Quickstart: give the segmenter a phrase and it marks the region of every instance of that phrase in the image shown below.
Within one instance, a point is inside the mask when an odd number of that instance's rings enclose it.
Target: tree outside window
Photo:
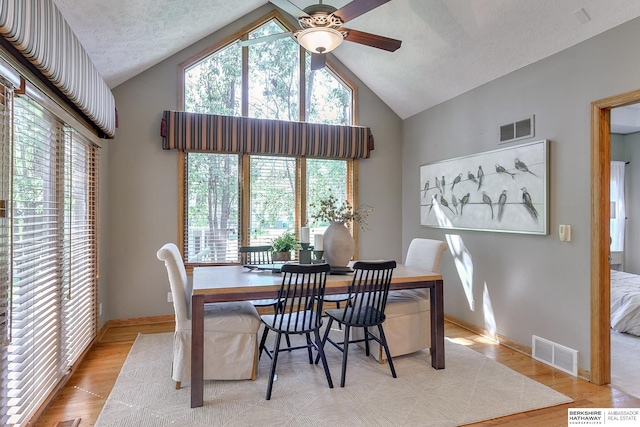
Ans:
[[[350,160],[320,159],[297,159],[292,157],[189,152],[184,155],[183,229],[185,262],[190,263],[226,263],[238,261],[238,246],[243,245],[264,245],[287,230],[298,232],[299,227],[308,221],[308,206],[330,192],[341,201],[353,196]],[[184,111],[294,121],[303,120],[316,123],[351,125],[353,120],[354,89],[333,69],[310,70],[310,55],[302,50],[294,39],[286,36],[276,40],[242,47],[236,42],[227,43],[184,69]],[[278,18],[271,18],[247,33],[238,35],[238,40],[244,36],[250,39],[290,31]],[[299,58],[301,53],[307,57],[302,71]],[[300,73],[304,73],[304,91],[300,90]],[[312,232],[323,232],[325,225],[319,224]],[[243,60],[248,61],[243,74]]]

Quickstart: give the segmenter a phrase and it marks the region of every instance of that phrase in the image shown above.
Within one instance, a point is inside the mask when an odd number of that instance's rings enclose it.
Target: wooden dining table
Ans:
[[[191,377],[191,408],[203,406],[204,383],[203,376],[204,342],[204,307],[206,303],[254,300],[276,298],[283,277],[270,271],[254,271],[239,265],[228,266],[194,267],[193,272]],[[390,290],[430,288],[431,340],[431,364],[434,369],[445,369],[444,342],[444,318],[443,279],[441,275],[430,271],[398,264],[393,274]],[[331,274],[327,276],[325,295],[347,293],[352,279],[352,274]]]

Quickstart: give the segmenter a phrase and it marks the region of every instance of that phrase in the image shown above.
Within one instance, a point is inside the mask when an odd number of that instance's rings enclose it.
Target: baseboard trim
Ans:
[[[162,316],[156,316],[139,318],[119,319],[114,320],[110,320],[106,322],[98,333],[96,341],[100,342],[102,338],[108,330],[112,328],[132,326],[136,326],[156,324],[165,323],[175,323],[175,315],[164,315]]]
[[[493,333],[456,317],[451,315],[445,314],[445,320],[458,326],[468,330],[471,332],[479,335],[496,342],[501,345],[528,356],[528,357],[532,357],[532,348],[507,338],[499,334]],[[578,377],[590,382],[590,371],[578,367]]]

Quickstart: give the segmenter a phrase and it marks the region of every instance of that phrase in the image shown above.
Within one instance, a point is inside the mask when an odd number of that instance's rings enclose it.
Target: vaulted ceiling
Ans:
[[[387,3],[349,22],[351,28],[402,40],[402,47],[393,53],[357,44],[345,42],[332,53],[373,91],[401,118],[406,118],[527,65],[565,49],[634,18],[640,16],[640,0],[392,0]],[[252,11],[268,3],[264,0],[54,0],[108,84],[112,88]],[[315,4],[315,0],[290,0],[300,8]],[[327,0],[328,4],[340,8],[349,0]]]

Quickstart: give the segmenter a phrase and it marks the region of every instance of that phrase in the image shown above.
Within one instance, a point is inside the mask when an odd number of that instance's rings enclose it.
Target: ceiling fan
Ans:
[[[343,24],[391,0],[354,0],[339,9],[322,3],[311,5],[302,10],[288,0],[268,0],[273,4],[297,19],[301,29],[289,32],[275,34],[263,37],[241,41],[239,45],[244,46],[273,40],[290,36],[294,36],[299,44],[312,54],[311,61],[311,69],[316,70],[325,67],[326,53],[333,50],[341,44],[343,40],[361,44],[392,52],[400,48],[402,41],[348,28],[342,27]]]

